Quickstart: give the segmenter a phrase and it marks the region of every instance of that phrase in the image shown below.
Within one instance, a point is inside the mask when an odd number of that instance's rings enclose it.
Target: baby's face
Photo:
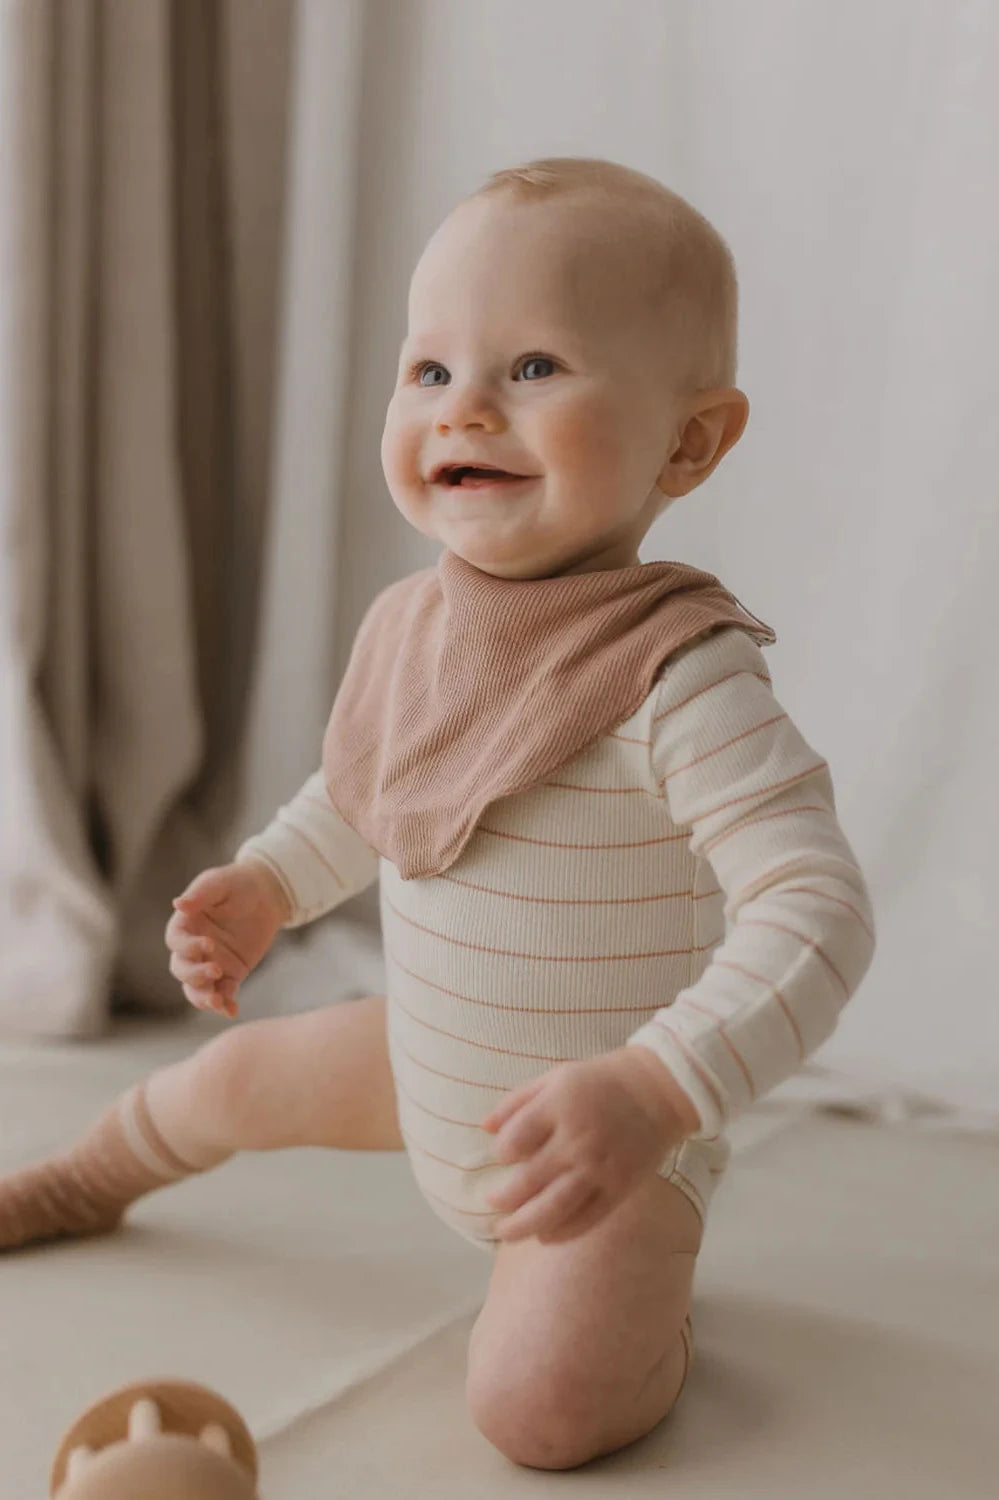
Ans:
[[[641,289],[625,274],[608,225],[591,206],[549,202],[520,203],[503,197],[461,203],[432,237],[412,277],[408,335],[402,347],[396,388],[389,403],[381,446],[383,469],[395,504],[410,523],[483,571],[505,578],[529,578],[636,564],[640,541],[668,500],[655,483],[675,443],[681,401],[669,378],[668,360],[643,315]],[[488,465],[523,478],[472,484],[434,479],[435,468],[444,463]]]

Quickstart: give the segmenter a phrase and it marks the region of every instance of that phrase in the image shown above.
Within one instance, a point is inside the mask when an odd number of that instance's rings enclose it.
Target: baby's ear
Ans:
[[[748,420],[750,403],[742,391],[732,387],[697,392],[686,402],[682,411],[676,444],[656,482],[661,491],[671,500],[687,493],[705,481],[742,435]]]

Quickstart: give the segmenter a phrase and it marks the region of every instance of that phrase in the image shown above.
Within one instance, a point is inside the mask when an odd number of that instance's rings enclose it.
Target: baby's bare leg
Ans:
[[[110,1106],[70,1151],[0,1179],[0,1248],[11,1248],[38,1240],[104,1232],[116,1226],[130,1202],[155,1189],[220,1164],[237,1151],[313,1145],[355,1150],[402,1149],[385,1034],[384,997],[370,997],[307,1013],[252,1022],[217,1037],[184,1060],[157,1071]]]
[[[337,1004],[317,1011],[247,1023],[214,1039],[191,1057],[153,1074],[146,1087],[150,1112],[158,1128],[177,1154],[192,1161],[207,1148],[230,1154],[240,1150],[269,1150],[299,1146],[323,1146],[349,1150],[402,1150],[386,1038],[384,997],[375,996]]]

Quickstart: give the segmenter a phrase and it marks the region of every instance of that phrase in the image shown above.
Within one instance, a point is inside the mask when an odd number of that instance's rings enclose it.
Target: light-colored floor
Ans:
[[[64,1429],[87,1404],[120,1383],[151,1375],[184,1376],[216,1387],[242,1411],[260,1445],[262,1500],[460,1500],[553,1494],[568,1484],[577,1493],[698,1500],[858,1497],[862,1500],[994,1500],[999,1467],[999,1139],[922,1133],[763,1104],[734,1135],[737,1155],[713,1204],[694,1291],[695,1363],[679,1409],[643,1441],[568,1474],[518,1469],[489,1445],[466,1416],[463,1392],[465,1344],[488,1281],[489,1260],[440,1224],[419,1197],[402,1154],[295,1152],[245,1157],[142,1201],[118,1236],[0,1257],[0,1439],[6,1496],[43,1500],[50,1460]],[[0,1171],[63,1143],[109,1099],[150,1068],[188,1052],[217,1025],[199,1016],[184,1026],[127,1023],[108,1041],[75,1045],[0,1045]]]

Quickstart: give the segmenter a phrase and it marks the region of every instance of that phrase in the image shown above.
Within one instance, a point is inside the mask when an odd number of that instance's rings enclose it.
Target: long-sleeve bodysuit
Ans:
[[[701,1128],[666,1154],[658,1172],[686,1193],[702,1219],[731,1152],[725,1123],[794,1072],[829,1035],[873,958],[874,922],[865,880],[837,819],[829,770],[775,699],[761,649],[743,630],[728,627],[688,643],[669,658],[639,710],[533,788],[490,804],[458,859],[439,876],[403,880],[334,810],[318,770],[262,833],[242,843],[236,857],[259,856],[274,870],[294,907],[288,927],[312,921],[378,878],[386,965],[388,1042],[401,1129],[417,1184],[438,1216],[475,1244],[493,1251],[498,1216],[484,1198],[519,1168],[493,1162],[494,1138],[478,1124],[507,1093],[564,1060],[589,1058],[627,1044],[644,1045],[665,1063],[696,1106]]]

